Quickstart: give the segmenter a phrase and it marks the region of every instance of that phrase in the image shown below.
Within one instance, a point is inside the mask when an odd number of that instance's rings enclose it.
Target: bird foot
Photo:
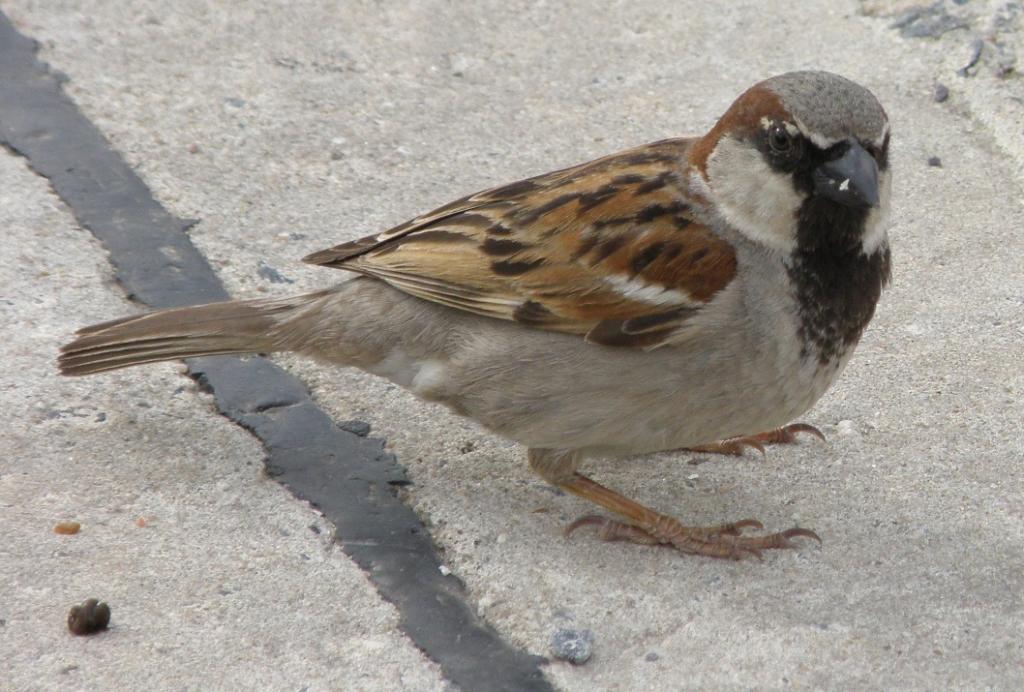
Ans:
[[[686,448],[686,451],[714,454],[721,454],[735,456],[742,456],[747,448],[755,449],[764,456],[766,455],[765,445],[772,444],[796,444],[798,434],[805,433],[813,435],[824,441],[826,439],[823,433],[814,426],[803,423],[794,423],[773,430],[752,435],[730,438],[709,444]]]
[[[754,519],[746,519],[721,525],[705,527],[686,527],[670,516],[660,515],[653,524],[642,527],[596,515],[587,515],[573,522],[564,530],[567,536],[579,528],[585,526],[596,526],[599,539],[606,541],[625,541],[645,545],[668,545],[682,553],[737,560],[750,556],[760,559],[762,550],[775,549],[790,549],[798,547],[791,539],[801,537],[822,541],[816,533],[808,529],[796,527],[779,532],[758,536],[742,536],[744,529],[763,529],[762,523]]]

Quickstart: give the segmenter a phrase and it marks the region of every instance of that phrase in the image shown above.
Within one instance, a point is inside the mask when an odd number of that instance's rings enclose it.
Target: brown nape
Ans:
[[[741,137],[754,132],[760,125],[761,120],[766,117],[771,120],[785,120],[790,117],[788,112],[777,95],[762,84],[757,84],[749,89],[740,96],[707,134],[699,139],[689,151],[689,163],[698,170],[703,177],[707,178],[707,160],[717,145],[720,138],[727,132],[734,137]]]

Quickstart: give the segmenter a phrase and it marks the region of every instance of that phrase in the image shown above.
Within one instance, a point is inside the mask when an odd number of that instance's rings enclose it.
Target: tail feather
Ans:
[[[281,346],[282,327],[295,313],[321,297],[324,293],[315,293],[284,299],[234,301],[163,310],[89,326],[77,331],[77,339],[62,347],[58,362],[62,374],[73,376],[85,375],[153,362],[211,355],[265,352],[276,350]]]

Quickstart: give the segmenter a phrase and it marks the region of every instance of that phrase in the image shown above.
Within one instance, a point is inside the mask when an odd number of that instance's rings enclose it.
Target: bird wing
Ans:
[[[309,255],[305,262],[349,270],[377,278],[411,295],[464,311],[559,332],[584,335],[591,343],[651,349],[663,344],[736,276],[736,260],[732,246],[695,218],[681,180],[691,139],[674,139],[648,144],[577,166],[479,192],[424,214],[389,230]]]

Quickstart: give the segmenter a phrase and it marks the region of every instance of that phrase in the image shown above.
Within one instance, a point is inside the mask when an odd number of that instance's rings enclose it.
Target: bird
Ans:
[[[605,510],[610,516],[587,514],[568,526],[567,533],[591,525],[601,539],[667,547],[683,554],[738,559],[800,544],[793,538],[820,539],[814,531],[797,526],[768,534],[755,518],[706,526],[690,526],[592,480],[580,470],[586,458],[607,457],[641,464],[642,454],[686,448],[735,453],[746,445],[792,441],[796,433],[818,430],[795,422],[830,388],[850,359],[891,276],[888,218],[891,193],[887,112],[867,87],[826,71],[797,71],[770,77],[745,90],[704,135],[657,140],[585,163],[473,193],[379,233],[312,253],[303,261],[355,274],[332,287],[292,297],[232,301],[155,311],[82,328],[58,356],[63,375],[85,375],[152,362],[211,355],[292,352],[377,375],[525,447],[529,466],[540,478]]]

